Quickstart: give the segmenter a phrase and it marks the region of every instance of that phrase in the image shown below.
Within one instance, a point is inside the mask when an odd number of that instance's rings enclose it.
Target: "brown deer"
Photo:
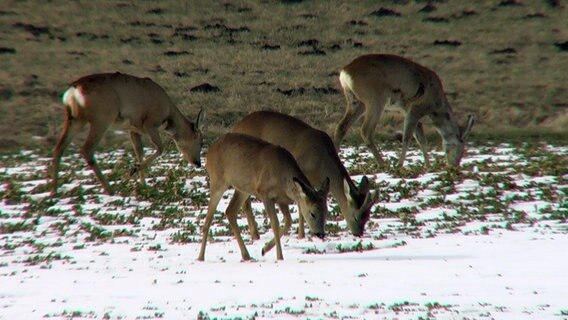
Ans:
[[[312,184],[318,183],[327,177],[330,179],[330,193],[336,200],[346,221],[348,228],[356,237],[363,234],[365,225],[370,217],[370,209],[377,200],[378,192],[370,193],[368,179],[364,176],[358,186],[353,182],[338,155],[333,142],[327,133],[312,127],[300,119],[281,113],[270,111],[257,111],[246,116],[234,125],[233,132],[248,134],[284,148],[291,153],[304,173]],[[249,220],[249,227],[254,238],[258,233],[255,228],[255,223],[251,223],[252,210],[249,199],[245,203],[244,210]],[[300,214],[298,232],[300,237],[304,237],[304,221]]]
[[[399,162],[399,169],[403,166],[409,142],[413,135],[419,144],[423,154],[425,167],[429,167],[427,144],[421,120],[425,117],[430,120],[442,137],[447,160],[450,165],[458,167],[464,154],[466,140],[475,122],[475,115],[469,115],[465,128],[459,126],[444,92],[440,78],[435,72],[414,62],[400,56],[384,54],[369,54],[358,57],[341,70],[339,77],[347,102],[345,114],[336,127],[334,141],[337,149],[351,125],[364,114],[364,120],[361,129],[361,136],[379,164],[384,167],[385,163],[380,152],[373,140],[373,135],[384,108],[400,110],[405,113],[402,146]]]
[[[262,250],[263,255],[275,245],[277,250],[277,260],[283,260],[280,236],[289,232],[291,221],[288,205],[293,202],[297,202],[300,213],[309,224],[311,233],[320,238],[324,236],[325,219],[327,214],[327,194],[329,190],[329,178],[324,179],[319,190],[314,188],[299,167],[291,154],[283,148],[244,134],[229,133],[221,137],[210,146],[206,159],[206,167],[210,180],[210,199],[206,219],[203,226],[203,237],[198,259],[203,262],[209,229],[218,204],[225,191],[230,187],[234,187],[234,194],[225,212],[231,229],[238,243],[243,260],[249,260],[250,256],[242,238],[237,223],[237,214],[244,202],[251,194],[262,201],[269,218],[274,235],[273,239],[264,246]],[[284,215],[285,224],[281,233],[275,207],[277,203]]]
[[[106,73],[89,75],[81,78],[70,84],[63,96],[63,103],[65,107],[65,120],[62,133],[55,146],[52,167],[52,194],[56,195],[58,186],[58,171],[63,152],[80,129],[89,123],[89,133],[81,149],[81,153],[86,161],[87,165],[92,169],[107,194],[113,194],[108,182],[101,172],[94,158],[95,149],[110,126],[114,123],[120,121],[128,121],[130,137],[138,164],[131,170],[130,174],[139,173],[140,182],[144,183],[143,170],[157,157],[163,152],[163,146],[159,133],[159,127],[164,126],[166,131],[172,138],[185,159],[200,168],[200,155],[202,144],[202,136],[201,132],[204,121],[204,111],[201,109],[194,123],[184,116],[171,100],[163,88],[148,78],[142,78],[120,73]],[[143,149],[141,138],[144,133],[149,138],[157,151],[143,161]]]

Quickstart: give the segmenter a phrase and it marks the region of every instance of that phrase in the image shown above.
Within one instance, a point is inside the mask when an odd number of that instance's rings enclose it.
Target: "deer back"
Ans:
[[[407,113],[409,107],[414,104],[423,104],[429,109],[432,101],[437,101],[441,105],[445,98],[441,81],[435,72],[410,60],[399,56],[386,54],[368,54],[356,58],[342,70],[344,82],[360,101],[368,105],[386,99]]]
[[[340,180],[347,174],[338,157],[332,141],[326,133],[314,128],[297,118],[277,112],[269,111],[256,111],[246,116],[236,123],[231,132],[247,134],[280,146],[284,148],[291,153],[304,173],[313,184],[319,184],[328,176],[332,180]]]
[[[212,181],[220,181],[222,185],[231,186],[245,193],[291,203],[294,199],[292,188],[294,178],[307,182],[307,179],[298,166],[290,153],[283,148],[244,134],[231,133],[223,136],[210,146],[207,156],[206,167]]]

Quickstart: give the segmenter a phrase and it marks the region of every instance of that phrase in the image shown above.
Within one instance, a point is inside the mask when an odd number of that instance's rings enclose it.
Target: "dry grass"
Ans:
[[[15,1],[0,9],[0,58],[0,149],[52,146],[60,128],[63,114],[59,97],[69,82],[85,74],[118,71],[152,78],[164,86],[177,104],[187,113],[194,116],[201,105],[208,110],[208,130],[213,135],[227,130],[240,117],[253,110],[269,108],[296,115],[329,132],[342,115],[344,102],[337,81],[338,70],[358,55],[371,52],[387,52],[407,56],[437,71],[442,78],[451,103],[460,118],[467,112],[476,112],[480,119],[474,132],[530,129],[565,132],[568,121],[568,52],[557,45],[568,41],[568,8],[554,5],[555,1],[432,1],[436,10],[429,13],[419,12],[428,1],[205,1],[167,1],[156,2],[104,1],[52,1],[42,6],[33,1]],[[400,129],[400,116],[386,116],[381,125],[385,132]],[[213,93],[190,92],[191,88],[206,82],[221,90]],[[381,8],[393,10],[401,16],[375,16],[371,14]]]

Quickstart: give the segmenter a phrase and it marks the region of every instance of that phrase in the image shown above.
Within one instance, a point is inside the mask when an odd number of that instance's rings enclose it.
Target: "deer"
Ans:
[[[365,226],[370,217],[370,210],[377,200],[378,192],[370,193],[368,177],[363,176],[358,185],[354,183],[339,157],[334,144],[328,134],[311,126],[299,118],[273,111],[257,111],[249,114],[236,123],[233,128],[232,132],[250,135],[283,147],[291,153],[304,173],[312,184],[318,183],[328,176],[330,180],[330,193],[336,200],[350,232],[354,235],[359,237],[363,235]],[[250,197],[245,203],[243,208],[249,222],[249,228],[253,239],[258,238],[258,233],[252,211]],[[298,237],[303,238],[305,234],[303,216],[299,215]]]
[[[380,166],[384,168],[385,164],[380,151],[373,141],[373,135],[382,113],[385,108],[399,110],[405,113],[402,138],[402,146],[398,165],[400,170],[403,166],[408,148],[412,135],[417,140],[424,157],[424,164],[427,169],[430,165],[427,144],[422,123],[424,118],[430,120],[442,138],[447,163],[453,167],[458,167],[464,154],[466,141],[476,120],[475,115],[470,114],[465,126],[461,127],[458,123],[446,96],[439,76],[433,71],[415,62],[400,56],[388,54],[368,54],[357,57],[340,71],[339,80],[347,103],[344,115],[335,128],[334,140],[337,149],[351,125],[364,114],[364,118],[360,133],[363,140]]]
[[[62,132],[54,148],[52,167],[52,195],[56,195],[58,187],[58,173],[62,155],[74,137],[88,123],[89,131],[80,151],[88,166],[93,172],[107,194],[112,196],[113,192],[95,160],[94,154],[96,148],[111,125],[117,122],[129,122],[129,135],[137,162],[130,172],[130,176],[138,173],[141,184],[145,182],[143,170],[162,154],[164,148],[159,131],[162,126],[172,139],[186,160],[197,167],[201,166],[200,156],[203,140],[202,135],[205,113],[202,107],[194,121],[189,120],[175,105],[162,87],[149,78],[142,78],[117,72],[86,75],[71,83],[62,96],[65,113],[65,117]],[[148,136],[156,151],[143,161],[142,135]]]
[[[261,200],[269,218],[274,238],[264,245],[261,252],[263,256],[275,245],[277,260],[283,260],[282,248],[280,238],[284,234],[288,233],[291,223],[291,218],[287,206],[293,202],[298,204],[300,213],[308,223],[311,233],[317,237],[323,239],[325,234],[324,230],[327,213],[327,194],[329,190],[329,177],[323,180],[319,189],[313,187],[292,156],[286,149],[257,138],[248,135],[235,133],[227,133],[216,140],[210,147],[207,154],[205,166],[209,176],[210,198],[206,218],[202,228],[202,239],[200,252],[197,261],[204,261],[208,233],[218,205],[223,195],[231,187],[235,190],[225,212],[231,230],[240,248],[242,260],[246,261],[251,259],[250,255],[240,234],[240,230],[237,224],[237,213],[247,198],[252,195]],[[275,205],[279,207],[283,214],[285,223],[281,233]]]

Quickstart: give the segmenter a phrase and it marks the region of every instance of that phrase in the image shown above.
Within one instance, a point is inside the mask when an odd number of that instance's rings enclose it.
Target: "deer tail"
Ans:
[[[70,117],[74,118],[78,118],[80,114],[80,110],[85,106],[85,98],[79,87],[72,86],[67,89],[63,95],[62,99],[67,113]]]

